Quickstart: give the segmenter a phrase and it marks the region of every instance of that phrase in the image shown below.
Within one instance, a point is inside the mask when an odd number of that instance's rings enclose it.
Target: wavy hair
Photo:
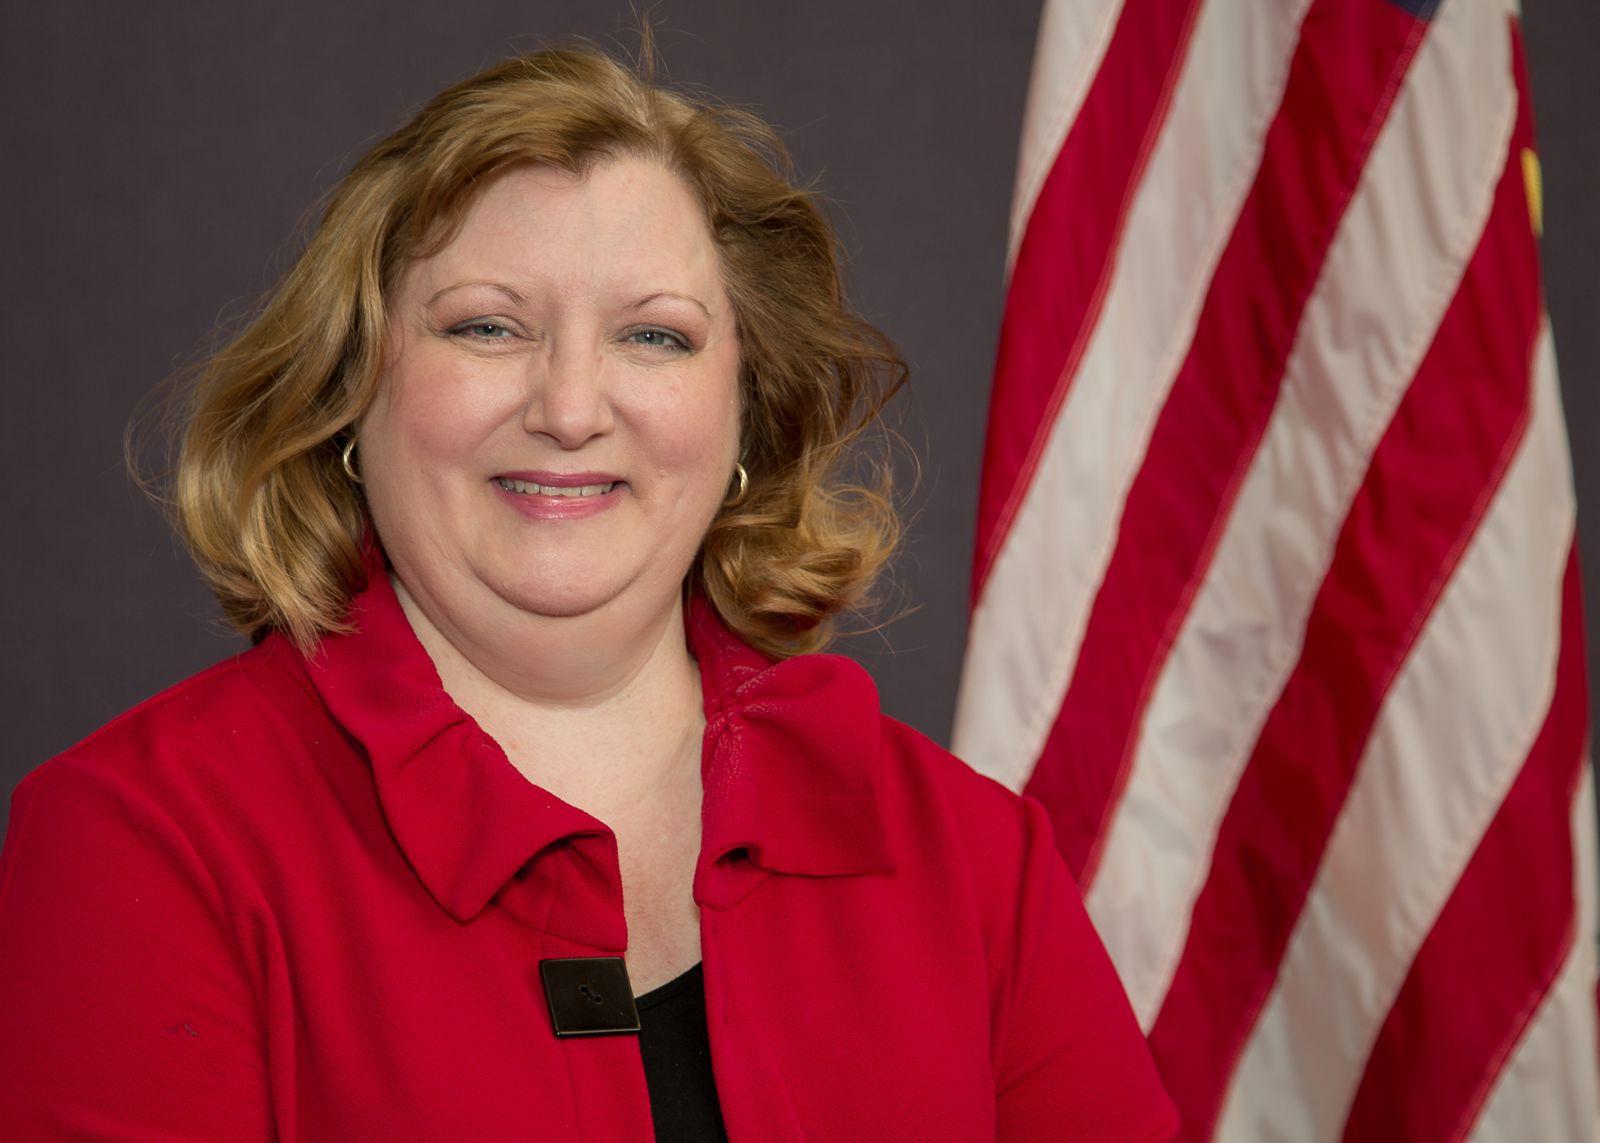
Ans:
[[[440,250],[454,235],[475,195],[495,174],[524,163],[546,164],[581,175],[601,161],[625,155],[656,159],[685,180],[703,207],[733,307],[741,350],[742,456],[750,477],[747,495],[712,521],[690,573],[728,625],[761,650],[779,657],[820,648],[831,639],[839,615],[861,604],[901,537],[887,456],[854,447],[882,422],[883,403],[906,381],[907,366],[887,338],[850,308],[842,290],[839,242],[813,191],[797,185],[792,160],[776,132],[756,115],[658,84],[648,25],[637,65],[625,64],[583,42],[512,57],[439,93],[413,119],[367,152],[328,194],[307,246],[246,327],[201,364],[184,409],[171,499],[176,527],[233,627],[256,641],[278,628],[308,652],[324,632],[346,630],[349,598],[361,585],[360,543],[370,521],[361,493],[343,473],[339,447],[377,393],[386,357],[386,302],[408,264]]]

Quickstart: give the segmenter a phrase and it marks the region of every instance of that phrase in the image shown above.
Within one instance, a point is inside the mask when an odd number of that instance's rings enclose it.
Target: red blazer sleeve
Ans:
[[[1123,1143],[1152,1143],[1174,1137],[1179,1119],[1158,1078],[1149,1050],[1111,963],[1083,907],[1080,892],[1056,846],[1047,813],[1035,798],[1023,797],[1025,853],[1018,919],[1016,964],[996,1075],[999,1140],[1016,1141],[1062,1138]]]
[[[262,1030],[249,977],[230,939],[216,887],[194,849],[162,809],[118,775],[64,756],[35,769],[15,789],[0,867],[0,1077],[0,1123],[6,1138],[76,1138],[206,1140],[267,1138],[272,1135]]]

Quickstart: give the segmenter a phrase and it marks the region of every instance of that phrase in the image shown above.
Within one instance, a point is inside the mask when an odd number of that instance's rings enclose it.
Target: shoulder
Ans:
[[[5,1137],[52,1137],[69,1120],[103,1124],[106,1131],[148,1137],[160,1098],[192,1116],[187,1128],[162,1137],[220,1137],[219,1099],[254,1108],[260,1099],[258,1009],[266,952],[277,940],[262,896],[236,857],[237,847],[194,808],[208,797],[223,803],[238,793],[212,794],[217,785],[196,766],[180,767],[181,744],[219,735],[206,720],[231,706],[224,696],[239,684],[239,668],[221,663],[146,701],[28,773],[14,790],[0,863],[0,1013],[0,1071],[26,1079],[0,1094],[0,1119],[16,1129]]]
[[[240,752],[240,735],[247,730],[256,734],[284,708],[284,695],[296,685],[265,643],[220,661],[156,693],[109,721],[50,761],[68,761],[91,769],[115,771],[130,777],[159,770],[189,756]]]
[[[32,807],[50,806],[61,828],[100,829],[117,823],[189,834],[230,822],[238,827],[274,782],[273,776],[305,755],[304,716],[294,712],[315,709],[293,695],[298,685],[267,645],[258,646],[212,665],[146,699],[26,774],[13,791],[12,825]]]
[[[824,753],[852,755],[853,765],[870,764],[884,828],[896,836],[900,853],[936,876],[956,875],[973,884],[980,896],[992,901],[997,890],[1016,892],[1030,849],[1055,849],[1048,816],[1038,802],[981,773],[924,733],[881,711],[877,687],[868,671],[850,656],[830,653],[795,656],[751,677],[760,683],[742,689],[768,703],[780,697],[805,712],[794,721],[805,726],[807,735]]]
[[[882,716],[880,791],[887,826],[897,835],[897,848],[911,877],[936,877],[947,891],[964,899],[982,934],[996,990],[1004,990],[1024,951],[1017,942],[1042,907],[1071,916],[1072,955],[1100,953],[1100,946],[1085,913],[1079,890],[1057,846],[1050,816],[1043,804],[980,772],[920,732],[888,716]]]
[[[902,780],[914,780],[923,788],[944,798],[973,802],[972,810],[984,818],[1014,814],[1020,808],[1021,796],[994,779],[978,771],[924,733],[886,714],[880,714],[879,719],[883,755],[888,769]]]
[[[917,731],[883,716],[884,780],[915,819],[911,849],[920,863],[931,839],[948,837],[955,868],[945,875],[965,879],[979,918],[989,970],[992,1043],[1002,1138],[1034,1138],[1062,1130],[1095,1138],[1170,1139],[1178,1124],[1113,966],[1085,910],[1078,887],[1056,843],[1050,816],[1043,804],[980,773]]]
[[[1055,845],[1048,817],[1039,801],[1017,792],[977,770],[921,732],[889,716],[880,715],[883,792],[897,812],[915,818],[925,827],[939,821],[948,832],[950,843],[959,847],[965,867],[990,886],[1014,880],[1022,873],[1029,848]]]

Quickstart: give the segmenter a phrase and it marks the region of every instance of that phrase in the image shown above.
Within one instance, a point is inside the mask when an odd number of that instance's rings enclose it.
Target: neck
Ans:
[[[646,623],[611,608],[569,618],[518,614],[477,628],[454,623],[448,613],[418,600],[399,579],[391,577],[400,605],[438,671],[445,691],[503,747],[510,759],[530,780],[591,811],[616,808],[643,798],[698,759],[696,730],[702,725],[700,679],[685,638],[681,594],[669,610]]]

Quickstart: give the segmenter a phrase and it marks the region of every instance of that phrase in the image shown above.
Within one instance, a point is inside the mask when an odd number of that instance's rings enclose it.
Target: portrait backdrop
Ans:
[[[12,7],[0,45],[0,202],[8,236],[0,269],[0,371],[9,391],[0,431],[8,558],[0,566],[8,650],[0,667],[6,732],[0,766],[0,830],[10,790],[24,773],[131,705],[245,645],[222,627],[207,591],[158,512],[123,471],[124,430],[164,380],[203,353],[219,327],[233,328],[299,252],[315,201],[366,147],[410,116],[436,90],[506,55],[580,33],[624,52],[636,46],[632,11],[622,2],[312,4],[301,0],[210,5],[156,1],[135,6],[84,2]],[[894,416],[922,470],[907,502],[909,533],[878,617],[906,612],[886,628],[843,640],[837,648],[864,661],[880,686],[886,712],[948,742],[963,648],[980,457],[999,320],[1017,142],[1039,8],[1035,0],[949,5],[822,0],[792,5],[670,0],[650,10],[668,76],[769,117],[826,198],[849,254],[848,283],[858,307],[897,342],[913,371]],[[1600,11],[1581,0],[1528,0],[1523,20],[1544,180],[1544,274],[1573,450],[1587,598],[1600,600],[1600,495],[1597,288],[1600,84],[1590,56],[1600,37]],[[1590,646],[1600,630],[1591,601]]]

